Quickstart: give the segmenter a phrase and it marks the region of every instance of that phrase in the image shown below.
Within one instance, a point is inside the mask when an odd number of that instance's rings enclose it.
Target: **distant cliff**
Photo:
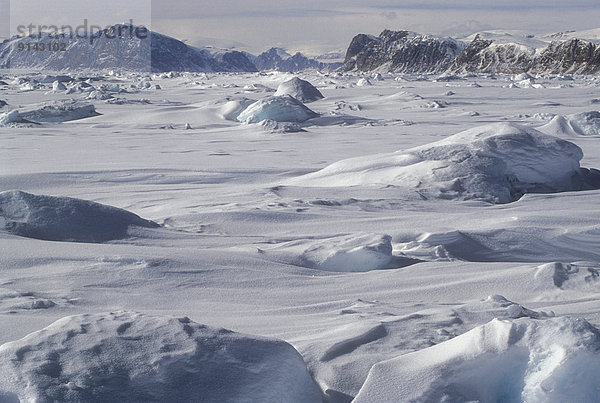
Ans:
[[[166,71],[215,72],[235,72],[258,71],[253,63],[241,52],[228,50],[216,50],[209,48],[197,48],[186,44],[172,37],[148,31],[144,36],[131,35],[130,25],[118,24],[87,37],[43,34],[30,36],[16,36],[0,43],[0,68],[67,70],[89,69],[94,70],[121,69],[125,70],[162,72]],[[123,36],[116,36],[115,32],[122,32]],[[55,44],[56,49],[48,49],[48,47]]]
[[[441,38],[418,34],[407,31],[395,31],[385,30],[378,37],[362,34],[355,36],[349,46],[346,55],[344,63],[340,69],[344,71],[367,71],[378,70],[410,73],[433,72],[439,72],[448,69],[454,60],[464,48],[463,43],[450,38]]]
[[[378,37],[362,34],[355,36],[348,47],[344,63],[340,71],[380,71],[404,73],[503,73],[512,74],[525,72],[551,74],[595,74],[600,72],[600,45],[592,40],[569,38],[562,40],[554,40],[561,35],[536,38],[536,46],[529,45],[526,41],[515,40],[511,41],[510,35],[499,40],[476,35],[468,44],[451,38],[443,38],[418,34],[407,31],[395,31],[385,30]]]
[[[246,54],[259,71],[272,70],[287,72],[296,72],[308,69],[325,70],[334,70],[340,67],[341,63],[332,63],[322,62],[315,59],[306,57],[302,53],[298,52],[293,55],[287,53],[284,49],[278,48],[272,48],[256,56]]]

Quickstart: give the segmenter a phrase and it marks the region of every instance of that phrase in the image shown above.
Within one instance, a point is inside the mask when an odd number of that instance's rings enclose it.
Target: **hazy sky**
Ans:
[[[384,29],[406,29],[424,33],[460,36],[487,29],[519,29],[534,33],[545,33],[566,30],[580,30],[600,27],[600,6],[597,0],[540,1],[514,0],[418,0],[399,1],[383,0],[211,0],[118,0],[77,0],[54,0],[49,3],[45,0],[12,0],[12,7],[8,7],[9,0],[0,0],[3,9],[11,8],[11,26],[16,25],[18,20],[41,24],[77,23],[85,18],[101,26],[133,18],[136,22],[150,25],[153,30],[183,39],[193,44],[214,42],[222,46],[237,45],[256,52],[275,45],[315,53],[337,49],[345,49],[354,35],[360,32],[378,34]]]

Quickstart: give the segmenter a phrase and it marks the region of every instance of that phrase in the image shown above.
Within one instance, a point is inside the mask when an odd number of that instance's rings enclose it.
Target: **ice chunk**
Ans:
[[[106,100],[114,97],[113,96],[113,95],[104,91],[100,90],[94,90],[89,93],[87,99],[94,100]]]
[[[14,110],[9,112],[0,114],[0,127],[16,123],[22,123],[24,120],[18,110]]]
[[[572,143],[517,124],[499,123],[479,127],[462,132],[440,141],[403,151],[348,159],[337,162],[319,171],[287,181],[292,185],[327,187],[370,185],[386,186],[391,185],[414,190],[426,198],[463,199],[477,199],[498,203],[505,203],[516,200],[526,193],[548,193],[596,188],[596,182],[592,177],[594,172],[580,168],[579,162],[583,156],[582,150]]]
[[[266,119],[282,122],[302,122],[319,115],[308,108],[301,102],[289,95],[282,96],[269,96],[250,105],[238,115],[237,120],[241,122],[250,123],[256,123]]]
[[[65,85],[62,82],[58,81],[54,81],[52,84],[52,90],[56,92],[61,91],[66,91],[67,89]]]
[[[360,78],[362,79],[359,79],[356,85],[361,87],[364,86],[371,86],[372,84],[369,79],[365,78]]]

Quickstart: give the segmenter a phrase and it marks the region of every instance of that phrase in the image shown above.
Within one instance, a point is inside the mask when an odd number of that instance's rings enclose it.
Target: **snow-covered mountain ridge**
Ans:
[[[539,74],[597,74],[600,70],[600,47],[597,30],[553,34],[538,37],[521,32],[510,32],[492,31],[482,32],[460,40],[419,34],[407,31],[396,31],[384,30],[378,37],[362,34],[355,36],[348,48],[342,71],[380,71],[404,73],[439,73],[443,72],[462,73],[498,73],[513,74],[529,72]]]

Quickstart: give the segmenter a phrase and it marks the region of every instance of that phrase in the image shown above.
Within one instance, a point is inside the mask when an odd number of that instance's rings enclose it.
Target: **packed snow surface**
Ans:
[[[318,389],[317,401],[340,403],[370,395],[401,402],[395,391],[447,396],[446,401],[532,401],[597,402],[597,344],[592,341],[600,324],[600,221],[598,172],[584,167],[600,167],[600,136],[575,133],[575,121],[593,128],[594,110],[599,104],[599,77],[426,74],[377,74],[302,72],[301,77],[318,87],[325,98],[308,105],[318,116],[300,122],[280,121],[266,117],[254,124],[242,124],[237,117],[253,104],[265,106],[276,87],[294,76],[288,73],[190,73],[132,74],[116,70],[102,74],[72,71],[64,79],[59,72],[2,72],[0,97],[5,103],[0,130],[0,338],[3,354],[0,363],[0,401],[52,401],[48,396],[117,390],[119,394],[102,401],[127,401],[141,391],[162,400],[166,389],[177,396],[202,385],[189,381],[205,368],[216,369],[207,391],[233,384],[215,400],[291,400],[312,401],[314,394],[303,395],[307,369]],[[232,349],[195,350],[202,340],[224,341],[218,327],[256,336],[233,336],[244,348],[265,337],[264,366],[248,357],[230,359]],[[300,102],[287,94],[265,111],[290,113],[285,119],[307,117]],[[93,105],[98,115],[65,122],[62,107]],[[61,119],[32,122],[20,115],[55,106]],[[569,123],[569,133],[544,129],[556,116]],[[219,359],[195,365],[194,354],[203,351]],[[67,91],[52,91],[55,80],[66,84]],[[357,87],[360,78],[368,78],[372,86]],[[188,333],[180,317],[190,317]],[[515,88],[518,81],[528,81],[527,88]],[[232,382],[221,371],[237,375]]]
[[[87,242],[101,242],[126,237],[129,226],[151,227],[158,227],[156,223],[143,219],[132,213],[121,209],[84,200],[65,197],[56,197],[40,195],[35,195],[20,191],[6,191],[0,193],[0,219],[5,230],[16,235],[45,240],[53,240]]]
[[[319,171],[290,181],[294,185],[333,187],[340,186],[374,185],[389,185],[412,188],[424,197],[478,199],[500,203],[506,203],[517,199],[526,193],[547,193],[590,188],[580,170],[579,162],[583,156],[582,150],[573,143],[546,135],[536,130],[518,125],[501,123],[483,126],[468,130],[430,144],[399,152],[354,158],[335,163]]]
[[[237,116],[238,122],[253,123],[257,123],[263,120],[267,119],[280,122],[303,122],[311,118],[318,116],[318,114],[308,108],[301,102],[289,95],[284,95],[280,96],[270,96],[260,100],[250,105]]]
[[[289,95],[304,103],[309,103],[324,98],[323,94],[309,82],[296,77],[284,82],[278,86],[277,90],[274,95],[276,96]]]
[[[247,335],[195,323],[186,317],[178,318],[121,311],[117,312],[69,316],[23,338],[0,346],[0,401],[54,401],[70,402],[147,401],[193,401],[202,402],[273,401],[307,403],[320,401],[320,392],[309,374],[301,357],[292,346],[280,340]]]

